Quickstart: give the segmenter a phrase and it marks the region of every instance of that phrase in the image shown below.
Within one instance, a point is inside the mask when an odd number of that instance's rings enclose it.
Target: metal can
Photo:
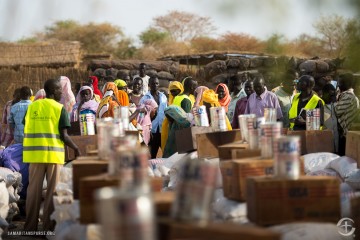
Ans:
[[[275,140],[274,155],[274,162],[275,176],[283,178],[294,179],[298,179],[300,175],[300,162],[299,158],[300,146],[300,136],[284,136],[278,138]]]
[[[209,125],[209,121],[208,116],[206,110],[206,106],[199,106],[201,107],[196,107],[194,110],[195,122],[196,126],[203,126],[208,127]]]
[[[248,130],[248,125],[247,118],[250,117],[256,117],[256,115],[254,114],[245,114],[243,115],[239,115],[238,118],[240,128],[241,132],[242,140],[243,142],[247,142],[249,141]]]
[[[140,185],[148,182],[149,181],[148,170],[149,162],[148,164],[149,158],[149,152],[148,148],[142,147],[142,148],[134,150],[133,152],[134,158],[134,165],[133,163],[134,169],[134,184],[136,185]]]
[[[264,114],[265,122],[276,122],[277,119],[276,110],[275,108],[265,108],[264,110]]]
[[[100,159],[108,160],[110,159],[111,147],[111,137],[109,137],[109,132],[111,132],[113,123],[113,119],[111,118],[103,118],[101,119],[99,118],[96,125],[97,129],[98,149],[98,154]]]
[[[200,223],[200,224],[208,222],[211,215],[211,211],[210,208],[215,188],[217,169],[216,165],[206,162],[202,159],[193,160],[189,158],[184,163],[180,171],[180,179],[177,186],[175,202],[172,206],[172,217],[180,221],[190,221]]]
[[[99,221],[102,226],[103,239],[114,240],[122,239],[125,240],[153,240],[157,239],[156,228],[156,223],[154,207],[152,196],[150,192],[144,192],[140,189],[135,188],[131,189],[119,189],[114,187],[112,188],[107,187],[101,189],[96,192],[97,216]]]
[[[274,143],[273,145],[274,139],[275,139],[281,136],[282,127],[282,123],[280,122],[275,122],[271,123],[260,124],[261,134],[260,140],[261,144],[261,154],[262,158],[272,158],[273,156],[273,151]]]
[[[214,131],[227,131],[226,119],[226,115],[225,110],[223,107],[211,107],[210,109],[211,121],[211,125]]]
[[[124,130],[128,130],[129,128],[129,108],[126,106],[121,106],[120,109],[120,113],[122,125],[124,129]]]
[[[259,135],[260,131],[259,130],[261,129],[250,129],[249,132],[249,149],[258,149],[259,147]]]
[[[80,114],[80,129],[81,135],[95,135],[95,115],[92,113],[82,113],[84,114]]]

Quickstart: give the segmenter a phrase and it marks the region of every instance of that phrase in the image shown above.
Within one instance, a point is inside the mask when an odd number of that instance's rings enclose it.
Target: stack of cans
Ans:
[[[182,221],[187,221],[196,222],[200,224],[204,224],[207,223],[211,216],[211,204],[215,188],[217,169],[216,165],[210,163],[200,159],[190,159],[189,157],[183,165],[180,171],[180,180],[178,183],[176,191],[176,199],[172,206],[172,217],[177,220]]]
[[[249,141],[248,126],[248,118],[254,119],[255,118],[256,120],[256,115],[254,114],[246,114],[242,115],[239,115],[238,118],[240,128],[241,132],[242,141],[244,142],[248,142]]]
[[[104,160],[108,160],[110,159],[111,149],[111,137],[109,137],[109,133],[111,133],[113,126],[113,119],[111,118],[103,118],[101,119],[97,119],[97,123],[96,125],[97,129],[98,149],[98,154],[99,158]]]
[[[274,150],[274,175],[278,177],[290,179],[298,179],[300,175],[300,162],[299,158],[300,146],[300,136],[283,136],[275,139]]]
[[[210,110],[211,126],[214,132],[215,131],[227,131],[226,118],[227,118],[226,115],[224,107],[211,107]]]
[[[260,130],[260,125],[266,122],[264,117],[258,118],[257,119],[256,115],[250,115],[247,119],[247,126],[248,138],[249,148],[252,149],[257,149],[259,148]]]
[[[320,109],[316,108],[318,109],[306,110],[306,130],[320,130]]]
[[[95,135],[95,115],[92,113],[86,113],[84,114],[80,114],[80,129],[81,135]]]
[[[148,191],[144,192],[142,188],[123,189],[115,188],[111,188],[102,188],[96,192],[97,210],[97,215],[102,228],[103,239],[112,240],[116,240],[120,239],[127,240],[155,240],[157,239],[155,214],[154,205],[151,193]]]
[[[276,122],[277,118],[277,116],[276,109],[274,108],[265,108],[264,110],[264,114],[265,122]]]
[[[273,157],[273,153],[274,141],[275,139],[281,136],[282,124],[281,122],[275,122],[271,123],[265,123],[260,125],[261,133],[260,141],[261,147],[261,154],[262,158],[271,158]]]
[[[193,110],[195,120],[195,124],[196,126],[200,126],[209,127],[209,121],[208,116],[206,110],[206,106],[202,105],[204,106],[196,107]]]

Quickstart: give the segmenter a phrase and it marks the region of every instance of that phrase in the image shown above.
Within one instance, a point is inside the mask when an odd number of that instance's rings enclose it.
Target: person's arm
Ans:
[[[10,111],[10,114],[7,120],[7,121],[9,125],[11,130],[14,130],[15,126],[14,116],[15,118],[13,111]]]
[[[191,111],[191,101],[188,99],[183,99],[181,103],[181,107],[186,113],[190,113]]]
[[[133,114],[131,114],[131,116],[129,118],[129,122],[130,122],[137,117],[139,113],[146,113],[146,111],[145,107],[141,107],[143,108],[137,108]]]
[[[64,143],[66,145],[73,149],[75,152],[75,157],[82,155],[78,147],[72,140],[69,136],[67,132],[67,128],[71,127],[68,114],[65,109],[64,106],[61,111],[61,113],[59,121],[59,128],[60,138]]]
[[[81,156],[82,154],[79,148],[78,147],[72,140],[69,136],[67,132],[67,128],[61,128],[60,134],[60,138],[64,143],[65,144],[71,148],[75,151],[75,157]]]
[[[239,128],[238,119],[238,117],[237,117],[239,114],[238,107],[239,109],[240,101],[242,99],[239,99],[236,104],[233,117],[231,125],[233,129],[235,129]]]
[[[283,115],[281,107],[278,99],[276,95],[274,97],[274,104],[276,111],[277,117],[277,121],[282,121],[283,119]]]
[[[324,106],[321,100],[319,100],[318,103],[317,109],[318,107],[320,110],[320,126],[324,126]]]

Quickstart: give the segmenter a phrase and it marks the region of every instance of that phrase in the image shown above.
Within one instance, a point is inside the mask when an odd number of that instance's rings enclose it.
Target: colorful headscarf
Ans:
[[[92,83],[94,94],[100,96],[101,99],[103,95],[101,92],[98,87],[98,78],[95,76],[90,76],[90,78],[91,78],[93,82]]]
[[[150,141],[151,127],[151,118],[150,114],[154,109],[158,107],[158,105],[155,100],[151,99],[148,99],[144,101],[142,106],[139,107],[145,106],[146,112],[145,116],[141,119],[139,119],[139,123],[142,127],[143,131],[143,139],[145,144],[148,145],[149,141]]]
[[[91,97],[89,101],[83,103],[80,108],[80,111],[88,109],[96,113],[99,105],[99,103],[94,100],[93,99],[93,91],[91,87],[87,86],[82,86],[84,87],[81,87],[76,97],[76,103],[74,106],[70,116],[70,121],[73,122],[78,121],[78,116],[79,108],[81,101],[81,92],[85,90],[90,90],[91,94]]]
[[[218,84],[215,90],[216,93],[219,87],[222,87],[224,89],[225,93],[225,95],[223,99],[219,100],[218,100],[220,104],[220,105],[224,107],[226,112],[228,112],[228,107],[230,103],[231,99],[231,97],[229,91],[229,90],[226,84],[221,83],[219,84]]]
[[[35,95],[34,100],[35,101],[37,100],[46,98],[46,93],[44,89],[40,89]]]
[[[195,99],[194,107],[197,107],[203,105],[202,103],[203,93],[204,91],[209,89],[208,87],[204,86],[200,86],[196,88],[195,91],[197,94],[196,101]]]
[[[119,88],[119,87],[123,87],[127,86],[127,84],[124,80],[118,79],[114,81],[115,85]]]
[[[172,90],[179,89],[180,91],[179,95],[180,94],[182,94],[184,90],[183,86],[180,82],[176,81],[174,81],[170,83],[169,86],[169,92]],[[170,106],[173,102],[174,98],[171,93],[169,93],[169,104]]]
[[[65,76],[61,76],[60,79],[61,86],[62,90],[62,96],[60,102],[60,103],[64,105],[65,110],[69,113],[71,113],[72,110],[75,103],[76,103],[74,94],[73,93],[71,89],[71,83],[69,78]]]
[[[121,105],[118,101],[117,97],[118,93],[118,90],[116,86],[113,82],[107,82],[104,87],[103,89],[104,93],[104,95],[100,103],[96,114],[97,118],[112,117],[114,117],[114,107]]]
[[[209,90],[205,90],[203,93],[203,102],[209,103],[211,106],[212,107],[221,107],[221,106],[218,100],[218,96],[215,92],[214,90],[210,89]],[[226,120],[226,123],[228,130],[232,130],[232,128],[229,120],[227,116],[225,116]]]

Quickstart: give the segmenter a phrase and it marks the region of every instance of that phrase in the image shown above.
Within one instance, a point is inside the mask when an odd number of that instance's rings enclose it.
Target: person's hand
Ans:
[[[302,125],[306,124],[306,121],[301,117],[299,117],[295,119],[295,124],[298,125]]]
[[[146,108],[145,107],[141,107],[137,109],[139,113],[146,113]]]
[[[82,155],[82,154],[79,148],[77,148],[73,151],[75,151],[75,158],[77,158],[77,157]]]

